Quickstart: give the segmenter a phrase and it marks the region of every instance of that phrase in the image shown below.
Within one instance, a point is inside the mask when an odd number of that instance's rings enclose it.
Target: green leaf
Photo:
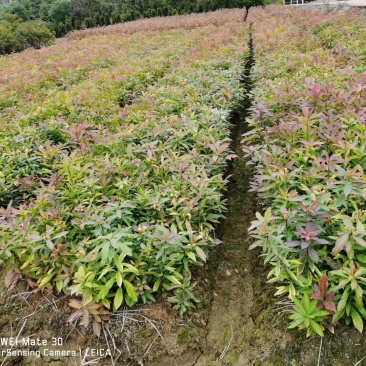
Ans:
[[[289,318],[293,320],[302,319],[304,318],[304,315],[297,312],[291,315],[290,316]]]
[[[272,214],[271,207],[269,207],[266,211],[264,215],[265,220],[266,219],[270,218]]]
[[[39,288],[42,289],[49,283],[54,276],[56,274],[52,273],[50,274],[49,274],[43,278],[41,282],[39,284]]]
[[[342,195],[339,196],[336,201],[335,206],[338,207],[343,205],[346,200],[346,196],[342,194]]]
[[[292,329],[296,328],[301,324],[303,323],[304,319],[302,318],[300,319],[294,320],[288,327],[288,329]]]
[[[361,263],[366,264],[366,255],[364,254],[357,254],[357,262],[363,262]]]
[[[286,272],[289,276],[293,282],[302,288],[304,287],[304,285],[292,271],[286,268],[285,267]]]
[[[315,300],[314,300],[310,302],[310,305],[308,311],[309,314],[313,314],[316,309],[317,303],[319,303]]]
[[[314,320],[310,320],[310,325],[314,332],[320,336],[323,337],[324,335],[324,328],[319,324],[315,321]]]
[[[136,302],[132,300],[128,294],[125,294],[125,304],[126,302],[127,306],[132,307],[135,303]]]
[[[120,272],[117,272],[116,275],[116,282],[118,286],[121,286],[122,284],[122,276]]]
[[[352,193],[353,187],[351,183],[346,183],[346,185],[344,187],[343,191],[345,195],[346,196],[350,195]]]
[[[118,310],[122,304],[123,302],[123,291],[121,287],[120,286],[116,293],[114,298],[114,302],[113,305],[115,310]]]
[[[306,292],[303,296],[302,303],[303,301],[304,308],[307,314],[309,314],[311,309],[310,308],[310,301],[308,293]]]
[[[357,310],[353,307],[352,306],[351,313],[352,321],[357,330],[361,333],[363,332],[363,321]]]
[[[111,304],[109,299],[105,298],[102,300],[102,304],[108,309],[110,309]]]
[[[340,215],[340,216],[342,219],[344,225],[348,230],[352,230],[353,228],[353,223],[351,219],[352,218],[346,215]]]
[[[165,278],[169,280],[171,282],[177,285],[181,285],[180,281],[176,278],[173,276],[165,276]]]
[[[110,289],[111,289],[115,282],[115,276],[114,276],[104,285],[100,285],[101,289],[98,294],[96,298],[96,301],[99,301],[104,299],[108,294]]]
[[[105,264],[107,260],[109,252],[109,250],[110,246],[108,242],[105,242],[102,248],[101,253],[102,264]]]
[[[159,279],[158,281],[154,283],[153,290],[155,293],[159,288],[161,283]]]
[[[116,253],[114,256],[114,262],[116,265],[118,270],[123,273],[124,269],[124,266],[120,257]]]
[[[198,261],[196,259],[196,258],[195,254],[192,252],[186,252],[186,255],[194,262]]]
[[[63,287],[63,280],[59,280],[57,281],[56,282],[56,287],[59,292],[61,292]]]
[[[132,149],[132,144],[128,144],[126,148],[126,153],[128,157],[132,157],[133,156]]]
[[[113,271],[113,268],[112,268],[108,266],[109,267],[105,267],[101,272],[98,278],[99,281],[101,278],[105,277],[105,276],[108,272]]]
[[[349,238],[350,233],[344,233],[336,242],[336,244],[332,251],[332,255],[335,256],[341,252],[347,243]]]
[[[53,240],[66,236],[68,233],[68,231],[65,231],[61,232],[52,237],[52,241]]]
[[[206,262],[207,257],[204,251],[198,246],[197,247],[196,245],[195,250],[198,255],[202,260],[202,261]]]
[[[132,300],[132,301],[137,302],[137,294],[135,290],[133,285],[128,281],[124,279],[123,282],[124,285],[126,289],[127,293]]]
[[[132,251],[130,247],[128,246],[129,242],[124,242],[122,243],[118,243],[117,242],[116,247],[122,251],[128,256],[132,256]]]
[[[296,310],[300,312],[300,311],[304,313],[305,313],[305,310],[303,304],[297,297],[293,297],[292,299],[296,306]]]
[[[135,275],[139,275],[140,273],[140,271],[132,265],[128,263],[125,263],[124,266],[124,272],[130,273],[134,273]]]
[[[338,304],[337,309],[337,313],[338,313],[344,310],[346,306],[349,295],[349,289],[347,288],[344,292],[341,299]]]

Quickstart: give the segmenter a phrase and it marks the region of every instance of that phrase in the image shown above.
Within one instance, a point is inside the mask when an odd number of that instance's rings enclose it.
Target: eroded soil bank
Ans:
[[[12,350],[42,351],[40,357],[30,356],[6,356],[6,352],[0,360],[0,366],[33,365],[73,366],[79,365],[180,366],[256,365],[271,366],[283,365],[296,366],[366,366],[366,361],[361,361],[366,355],[366,338],[355,330],[341,325],[337,327],[335,336],[327,334],[323,342],[319,361],[320,337],[305,339],[305,333],[287,330],[289,316],[285,312],[284,299],[274,298],[275,287],[266,283],[267,269],[263,266],[259,251],[249,251],[250,240],[247,229],[258,207],[256,197],[248,191],[251,173],[242,154],[240,140],[247,128],[245,122],[250,102],[246,99],[244,108],[233,117],[232,148],[238,156],[230,169],[231,178],[227,193],[228,205],[227,219],[218,228],[217,232],[223,243],[212,252],[205,267],[196,271],[197,295],[202,302],[181,320],[172,310],[169,303],[164,300],[152,305],[138,307],[134,310],[123,312],[114,317],[99,339],[81,327],[75,328],[65,322],[70,311],[67,298],[55,298],[49,294],[33,293],[28,291],[24,282],[18,288],[8,291],[3,287],[4,279],[0,278],[0,337],[32,337],[48,341],[46,346],[13,346]],[[44,349],[59,351],[75,351],[76,355],[66,356],[45,354]],[[250,59],[246,66],[244,82],[250,87]],[[61,345],[52,345],[53,338],[61,339]],[[0,344],[1,352],[12,347]],[[104,357],[107,349],[111,351],[113,357]]]

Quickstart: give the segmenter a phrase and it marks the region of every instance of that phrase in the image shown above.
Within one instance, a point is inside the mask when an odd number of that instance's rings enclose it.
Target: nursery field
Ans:
[[[205,14],[151,19],[74,32],[56,46],[0,57],[0,257],[2,268],[0,338],[31,335],[50,342],[27,349],[23,343],[19,354],[0,353],[2,365],[83,365],[93,361],[102,365],[240,365],[314,365],[341,366],[362,365],[366,340],[362,333],[366,298],[366,177],[366,79],[365,18],[357,11],[335,14],[299,10],[294,7],[270,6],[262,8],[223,10]],[[45,350],[54,338],[59,340],[52,349],[70,352],[65,356]],[[91,354],[89,349],[110,350]]]
[[[223,175],[227,160],[232,158],[229,149],[229,112],[242,93],[239,76],[248,33],[243,22],[243,14],[240,10],[215,13],[195,29],[181,22],[178,29],[160,32],[159,21],[155,32],[95,36],[39,51],[30,51],[2,59],[1,122],[1,178],[0,205],[5,207],[1,242],[2,258],[11,267],[6,280],[10,286],[18,282],[21,272],[41,290],[54,286],[58,291],[82,296],[106,307],[117,311],[124,304],[131,306],[138,301],[154,300],[154,293],[176,290],[170,300],[181,314],[195,301],[189,282],[191,265],[206,259],[207,247],[216,243],[212,233],[212,224],[222,217],[226,202],[221,198],[226,181]],[[95,314],[95,330],[99,333],[99,315]]]

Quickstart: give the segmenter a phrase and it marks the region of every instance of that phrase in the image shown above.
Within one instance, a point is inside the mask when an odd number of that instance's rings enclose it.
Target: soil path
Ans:
[[[227,196],[228,202],[228,214],[222,228],[223,252],[216,273],[216,279],[214,289],[214,295],[209,320],[204,350],[196,363],[197,366],[202,366],[219,364],[223,361],[243,365],[248,365],[249,356],[248,351],[242,345],[249,342],[255,328],[253,317],[254,293],[253,285],[257,260],[253,260],[253,253],[248,251],[249,239],[247,230],[250,222],[254,218],[255,208],[255,197],[249,193],[249,182],[251,174],[244,161],[240,142],[242,134],[247,130],[245,119],[246,110],[240,115],[236,116],[234,121],[235,125],[232,134],[232,148],[238,156],[233,164]],[[250,68],[250,62],[246,67],[247,81]]]

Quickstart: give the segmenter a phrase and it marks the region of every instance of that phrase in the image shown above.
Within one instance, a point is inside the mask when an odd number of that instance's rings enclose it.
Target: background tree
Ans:
[[[72,20],[76,20],[81,21],[85,19],[87,17],[88,13],[88,12],[85,1],[83,0],[71,0],[71,16]]]
[[[28,13],[26,9],[21,3],[17,2],[14,2],[1,6],[0,11],[0,19],[4,19],[7,15],[11,14],[16,16],[24,21],[30,20]]]
[[[56,33],[57,36],[61,36],[68,32],[68,31],[72,30],[71,17],[71,0],[57,0],[51,4],[49,11],[49,17],[53,29]]]

